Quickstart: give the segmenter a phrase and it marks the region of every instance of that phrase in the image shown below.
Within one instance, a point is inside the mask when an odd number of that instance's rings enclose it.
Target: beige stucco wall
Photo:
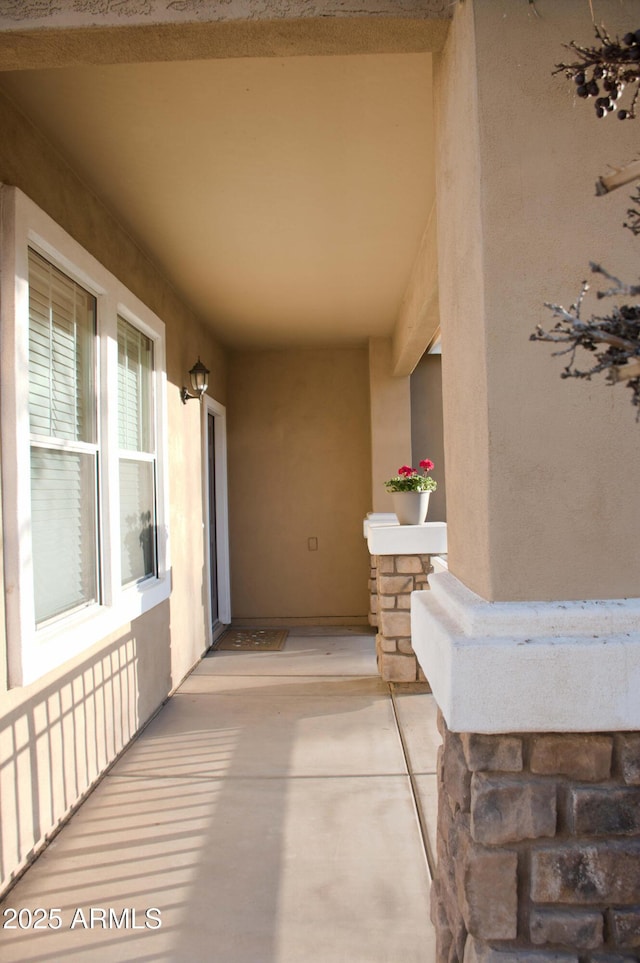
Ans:
[[[411,273],[398,313],[393,333],[393,373],[397,376],[406,376],[411,374],[425,352],[438,335],[440,323],[438,285],[437,222],[435,201],[432,206]],[[428,123],[432,126],[433,122],[431,118]]]
[[[637,124],[597,120],[591,103],[577,101],[569,83],[551,75],[555,64],[566,56],[561,44],[574,40],[588,45],[594,37],[587,4],[579,0],[538,4],[540,16],[527,4],[506,4],[500,0],[458,3],[445,51],[435,64],[438,147],[438,226],[450,569],[467,585],[487,599],[561,599],[638,596],[640,517],[637,496],[640,480],[640,434],[626,389],[560,379],[563,360],[552,358],[552,347],[527,341],[537,322],[552,323],[543,301],[573,302],[592,259],[630,280],[637,278],[637,242],[622,228],[629,191],[602,199],[594,196],[594,180],[609,166],[631,160],[637,154]],[[603,1],[596,11],[612,32],[622,33],[635,26],[634,9]]]
[[[393,344],[391,339],[375,338],[369,340],[369,374],[370,396],[372,502],[368,511],[381,512],[393,512],[391,497],[384,486],[384,482],[397,474],[398,468],[411,462],[411,418],[410,381],[408,376],[395,376],[393,372]]]
[[[173,592],[171,598],[35,684],[22,688],[7,689],[5,658],[0,659],[0,797],[2,801],[2,837],[0,841],[0,887],[5,884],[138,729],[147,720],[204,651],[207,637],[203,583],[204,554],[202,520],[201,445],[200,407],[193,402],[184,407],[178,392],[198,354],[211,370],[210,393],[225,403],[225,354],[182,303],[150,261],[28,123],[0,97],[0,181],[22,189],[165,321],[167,353],[170,523]],[[0,641],[4,649],[4,617]]]
[[[443,433],[442,384],[441,354],[425,354],[412,373],[410,380],[411,406],[411,436],[413,457],[411,462],[415,467],[422,458],[428,458],[434,462],[433,478],[439,483],[436,491],[429,498],[428,521],[446,521],[445,459]]]
[[[366,348],[300,349],[230,353],[228,427],[230,491],[229,495],[232,611],[233,619],[271,618],[278,620],[366,620],[369,558],[362,532],[362,520],[371,505],[368,372]],[[317,538],[317,551],[309,551],[308,539]]]

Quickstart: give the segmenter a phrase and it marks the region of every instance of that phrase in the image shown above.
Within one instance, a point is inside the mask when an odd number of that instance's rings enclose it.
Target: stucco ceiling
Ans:
[[[431,55],[413,53],[270,59],[234,59],[27,71],[2,74],[0,84],[158,264],[182,296],[227,345],[235,347],[333,344],[391,334],[434,196],[433,129],[431,99]]]

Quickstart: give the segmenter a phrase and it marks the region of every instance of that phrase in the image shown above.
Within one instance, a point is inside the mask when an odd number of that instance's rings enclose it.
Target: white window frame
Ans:
[[[0,394],[2,441],[2,503],[9,685],[25,686],[93,646],[112,633],[169,597],[171,588],[168,524],[168,464],[165,335],[165,324],[100,263],[17,188],[0,186]],[[98,402],[100,547],[99,563],[101,594],[100,601],[36,629],[31,554],[29,413],[28,408],[28,250],[30,246],[96,297],[98,317],[96,389]],[[158,575],[122,588],[120,554],[117,341],[117,318],[119,314],[154,342],[154,368],[155,428],[157,443],[157,477]]]
[[[153,347],[152,351],[153,357],[152,386],[152,415],[153,421],[151,433],[153,441],[150,451],[120,448],[120,438],[118,437],[119,448],[118,453],[118,483],[120,487],[120,468],[123,460],[134,461],[138,464],[144,462],[151,464],[155,481],[154,490],[156,486],[158,473],[157,464],[158,447],[157,442],[157,420],[154,416],[155,398],[157,392],[156,381],[156,341],[150,337]],[[154,504],[154,526],[156,530],[155,540],[156,544],[154,553],[156,560],[154,564],[158,565],[158,554],[160,539],[160,528],[158,521],[157,512]],[[147,332],[142,328],[141,324],[132,320],[120,310],[116,320],[123,320],[147,337]],[[125,584],[125,588],[134,583],[139,585],[150,578],[155,578],[155,574],[149,574],[137,579],[131,579]],[[119,512],[119,539],[123,537],[121,517]],[[123,582],[121,571],[120,585]],[[120,553],[120,563],[122,566],[121,557]]]

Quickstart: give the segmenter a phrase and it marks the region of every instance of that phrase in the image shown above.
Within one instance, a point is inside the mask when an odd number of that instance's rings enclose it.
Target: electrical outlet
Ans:
[[[318,541],[317,537],[308,537],[308,551],[318,551]]]

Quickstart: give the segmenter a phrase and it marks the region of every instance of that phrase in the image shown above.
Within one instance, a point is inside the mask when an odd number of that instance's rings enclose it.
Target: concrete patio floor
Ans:
[[[58,911],[36,931],[28,914],[0,934],[0,959],[5,963],[36,961],[211,961],[215,963],[434,963],[435,939],[429,916],[429,872],[420,823],[434,849],[437,733],[433,698],[419,686],[390,686],[376,676],[374,636],[353,630],[291,629],[282,652],[214,652],[205,657],[13,889],[0,907],[4,927],[12,918],[6,908]]]

